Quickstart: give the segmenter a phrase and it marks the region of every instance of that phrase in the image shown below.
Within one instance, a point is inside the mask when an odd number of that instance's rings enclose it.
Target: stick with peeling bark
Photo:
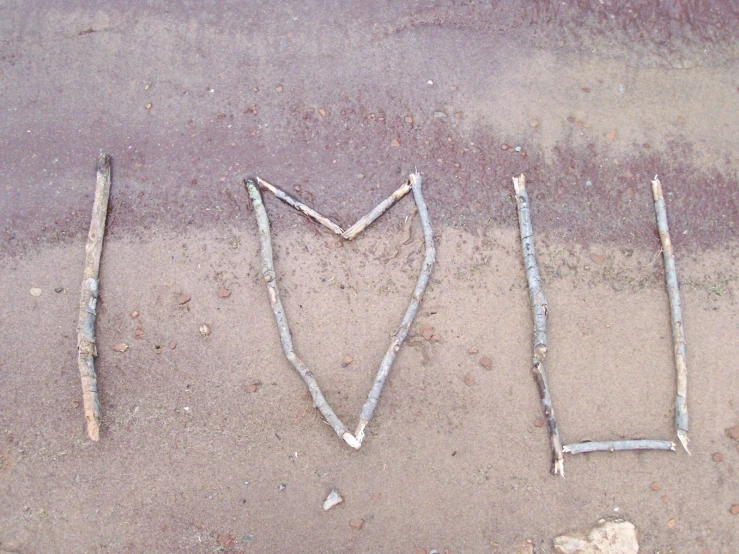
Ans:
[[[547,351],[546,318],[547,312],[547,303],[541,287],[541,280],[536,260],[529,203],[525,185],[525,178],[523,174],[518,177],[513,177],[513,183],[516,196],[520,231],[524,265],[528,284],[534,323],[534,340],[533,373],[539,392],[549,431],[552,453],[552,473],[564,476],[562,446],[545,371],[544,362]]]
[[[679,287],[677,279],[674,253],[669,233],[665,201],[660,180],[656,177],[651,181],[658,228],[661,242],[665,269],[665,278],[670,307],[673,345],[677,382],[677,391],[675,405],[675,422],[677,435],[686,452],[690,453],[688,446],[689,442],[688,429],[688,410],[686,402],[687,382],[686,343],[684,333]]]
[[[664,450],[675,451],[675,442],[662,440],[638,439],[636,440],[602,441],[584,442],[566,445],[563,448],[563,452],[573,454],[596,452],[608,452],[628,450]]]
[[[269,297],[280,337],[282,347],[288,360],[307,386],[310,392],[314,406],[339,436],[343,438],[351,447],[358,449],[360,444],[338,417],[326,400],[313,374],[297,356],[294,351],[289,327],[278,289],[274,265],[269,220],[262,199],[261,193],[253,180],[247,179],[245,183],[254,211],[259,228],[263,276],[267,284]]]
[[[339,225],[308,206],[297,200],[277,187],[258,177],[257,181],[260,185],[268,190],[281,200],[330,230],[338,235],[342,235],[344,231]]]
[[[406,182],[373,209],[369,213],[362,217],[342,234],[342,237],[348,240],[352,240],[354,238],[370,225],[391,207],[396,202],[402,198],[411,190],[411,186],[410,182]]]
[[[365,435],[364,430],[372,417],[384,385],[397,353],[405,339],[414,320],[427,285],[435,262],[435,246],[427,208],[422,193],[422,176],[418,173],[413,173],[408,180],[414,196],[424,236],[425,253],[417,283],[410,303],[400,326],[394,334],[389,347],[381,363],[366,401],[360,415],[360,422],[354,435],[361,445]]]
[[[99,283],[98,279],[111,181],[111,158],[102,153],[97,160],[97,176],[91,221],[86,248],[86,257],[82,283],[78,325],[78,367],[80,373],[87,430],[89,438],[94,441],[99,441],[101,413],[97,387],[97,378],[94,365],[94,358],[97,354],[95,331],[96,309],[99,292]]]

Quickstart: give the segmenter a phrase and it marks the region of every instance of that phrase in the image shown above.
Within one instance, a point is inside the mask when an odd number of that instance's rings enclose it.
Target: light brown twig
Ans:
[[[83,401],[88,435],[91,440],[99,441],[101,410],[98,394],[94,360],[97,354],[95,331],[96,309],[99,292],[99,283],[98,279],[111,181],[110,156],[101,153],[97,161],[97,175],[91,222],[86,247],[86,255],[81,292],[77,332],[78,336],[78,364],[83,394]]]
[[[523,258],[529,290],[530,301],[532,309],[534,325],[534,339],[533,374],[538,388],[548,427],[550,438],[552,454],[552,473],[564,476],[562,446],[545,372],[544,361],[547,351],[546,319],[547,311],[547,304],[541,286],[541,280],[536,260],[529,203],[525,185],[525,178],[523,174],[518,177],[513,177],[513,183],[516,196]]]
[[[677,436],[685,450],[689,453],[688,418],[688,410],[686,401],[687,383],[686,344],[684,332],[678,283],[676,273],[675,258],[669,233],[665,201],[660,180],[656,177],[651,181],[658,229],[661,241],[665,272],[666,285],[670,308],[674,357],[676,369],[677,388],[675,404],[675,423]]]

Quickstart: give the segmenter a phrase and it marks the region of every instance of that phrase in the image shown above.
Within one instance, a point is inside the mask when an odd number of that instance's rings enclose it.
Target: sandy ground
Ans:
[[[80,1],[62,8],[34,2],[0,5],[0,238],[0,319],[0,550],[7,552],[356,552],[510,552],[529,539],[537,553],[552,552],[552,537],[617,515],[637,525],[643,552],[736,553],[739,521],[728,509],[739,502],[739,444],[727,434],[739,421],[736,392],[739,309],[736,303],[739,196],[734,160],[739,143],[736,8],[719,2],[665,3],[656,12],[636,2],[605,3],[593,11],[547,3],[401,5],[354,9],[340,3],[263,5],[103,4]],[[260,270],[256,226],[240,179],[258,173],[343,222],[351,222],[398,186],[413,167],[422,170],[439,258],[416,324],[433,326],[441,340],[410,339],[399,354],[361,451],[347,449],[312,408],[307,392],[282,355]],[[423,252],[417,220],[412,241],[392,256],[413,203],[407,197],[355,242],[344,245],[268,196],[281,286],[298,353],[312,368],[336,411],[351,427],[414,284]],[[673,439],[674,375],[667,301],[648,179],[658,172],[664,183],[678,262],[687,335],[692,452],[597,454],[566,458],[566,480],[549,474],[549,449],[536,388],[530,374],[531,320],[509,175],[527,173],[540,262],[550,309],[549,381],[564,441],[642,437]],[[75,328],[81,271],[94,182],[93,159],[102,148],[115,159],[110,215],[102,265],[97,360],[104,420],[100,443],[86,440],[76,362]],[[325,513],[320,504],[333,486],[340,489],[346,502]],[[111,350],[120,341],[131,345],[125,354]],[[197,330],[205,322],[213,329],[206,339]],[[479,365],[483,355],[494,361],[491,371]]]

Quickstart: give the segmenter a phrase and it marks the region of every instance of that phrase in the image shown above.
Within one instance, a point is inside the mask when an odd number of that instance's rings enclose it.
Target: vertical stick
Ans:
[[[435,263],[435,246],[427,208],[422,192],[422,178],[419,173],[415,173],[410,176],[409,181],[417,206],[419,217],[424,234],[425,254],[421,269],[412,298],[400,326],[394,334],[389,347],[380,365],[373,384],[360,415],[360,421],[354,435],[361,445],[364,437],[364,429],[371,419],[396,355],[405,339],[414,320]]]
[[[668,228],[666,207],[661,185],[657,175],[651,182],[657,222],[662,248],[665,271],[665,278],[670,307],[674,358],[676,367],[677,389],[675,405],[675,420],[676,432],[680,441],[686,452],[690,453],[688,446],[689,442],[688,429],[688,411],[686,402],[687,384],[686,342],[684,332],[678,281],[677,282],[675,259]]]
[[[286,357],[309,389],[314,405],[337,434],[345,440],[353,448],[357,449],[362,445],[348,430],[325,399],[313,374],[294,352],[290,331],[278,288],[274,266],[269,220],[262,199],[261,193],[253,180],[248,179],[244,181],[253,207],[259,229],[263,276],[266,282],[270,301],[277,325],[282,347]]]
[[[547,303],[541,288],[541,281],[536,260],[530,211],[528,198],[525,186],[525,178],[523,174],[518,177],[513,177],[513,183],[516,196],[523,258],[529,290],[534,324],[534,340],[533,373],[537,385],[548,426],[552,452],[552,473],[564,476],[562,446],[545,372],[544,361],[547,351],[546,321],[547,309]]]
[[[88,436],[92,441],[98,441],[101,416],[101,409],[98,396],[97,381],[94,364],[94,358],[97,354],[95,333],[96,307],[99,294],[99,283],[98,279],[111,181],[111,157],[102,153],[97,159],[97,177],[91,221],[86,247],[86,256],[79,309],[78,331],[78,366],[80,374]]]

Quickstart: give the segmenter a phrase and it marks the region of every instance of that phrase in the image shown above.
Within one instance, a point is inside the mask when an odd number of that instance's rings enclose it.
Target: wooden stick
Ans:
[[[529,290],[534,324],[534,339],[533,374],[537,385],[548,426],[552,452],[552,473],[564,476],[562,446],[545,371],[544,362],[547,351],[546,323],[547,305],[545,297],[541,289],[541,280],[536,260],[530,211],[528,198],[525,186],[525,178],[523,174],[518,177],[513,177],[513,183],[516,196],[523,258]]]
[[[78,364],[83,394],[83,401],[88,435],[91,440],[98,441],[100,428],[101,408],[98,396],[97,381],[94,364],[94,359],[97,355],[95,332],[96,308],[99,291],[99,283],[98,279],[111,181],[111,157],[102,153],[97,159],[97,176],[91,222],[86,247],[86,255],[81,292],[77,332],[78,336]]]
[[[372,417],[387,377],[394,361],[396,355],[405,339],[414,320],[427,285],[435,262],[435,246],[427,208],[422,193],[422,176],[416,172],[410,176],[408,182],[412,190],[424,236],[425,253],[419,276],[409,305],[400,326],[394,334],[389,347],[381,363],[366,401],[362,409],[358,426],[355,433],[355,437],[361,445],[365,435],[364,430]]]
[[[605,451],[609,452],[631,450],[666,450],[675,451],[675,442],[660,440],[639,439],[636,440],[602,441],[590,442],[584,442],[566,445],[563,448],[563,452],[573,454],[586,453],[600,451]]]
[[[260,185],[268,190],[281,200],[309,217],[338,235],[342,235],[344,231],[339,225],[303,203],[295,199],[280,189],[257,176],[257,181]]]
[[[314,406],[338,435],[344,439],[351,447],[358,449],[361,445],[349,431],[335,413],[324,397],[320,388],[313,374],[294,352],[290,331],[277,285],[277,281],[274,266],[269,220],[262,199],[261,193],[253,180],[247,179],[245,183],[255,214],[260,235],[260,240],[263,276],[267,284],[269,297],[280,337],[282,347],[288,360],[303,380],[310,392]]]
[[[659,179],[657,175],[651,182],[658,228],[661,241],[665,271],[666,286],[670,305],[673,347],[676,370],[677,389],[675,405],[675,423],[677,435],[684,449],[690,454],[688,446],[689,442],[688,429],[688,411],[686,402],[687,382],[686,343],[684,333],[679,287],[677,279],[674,253],[669,233],[665,201]]]
[[[377,219],[395,203],[409,192],[411,189],[410,181],[407,181],[395,191],[387,198],[370,211],[369,213],[362,217],[342,234],[342,237],[348,240],[352,240],[354,238]]]

